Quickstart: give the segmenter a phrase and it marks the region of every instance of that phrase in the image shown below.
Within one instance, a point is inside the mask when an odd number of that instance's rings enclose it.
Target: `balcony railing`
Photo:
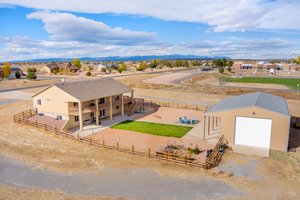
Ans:
[[[96,106],[94,105],[90,105],[86,106],[83,106],[82,112],[83,114],[86,113],[96,112]],[[74,115],[79,115],[79,107],[77,106],[75,107],[69,107],[68,110],[69,114]],[[99,109],[105,109],[110,107],[110,103],[109,101],[101,104],[99,102]],[[128,96],[123,96],[124,101],[124,105],[125,104],[132,102],[132,98]],[[121,99],[117,100],[113,100],[112,105],[115,106],[121,105]]]

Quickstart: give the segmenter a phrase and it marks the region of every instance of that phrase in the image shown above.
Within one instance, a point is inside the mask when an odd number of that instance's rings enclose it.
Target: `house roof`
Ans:
[[[287,105],[286,101],[284,98],[276,96],[261,92],[256,92],[258,93],[253,93],[232,97],[230,97],[223,100],[209,109],[206,113],[220,112],[225,111],[242,108],[254,106],[258,107],[278,113],[285,115],[290,116]]]
[[[55,63],[49,63],[51,64],[46,64],[45,66],[51,69],[56,69],[60,67]]]
[[[90,100],[109,96],[116,95],[133,91],[133,89],[132,88],[121,83],[120,82],[110,78],[105,78],[105,79],[83,80],[84,81],[63,82],[54,84],[50,86],[44,90],[34,95],[33,97],[41,93],[49,88],[53,86],[55,86],[65,92],[72,96],[81,102]]]

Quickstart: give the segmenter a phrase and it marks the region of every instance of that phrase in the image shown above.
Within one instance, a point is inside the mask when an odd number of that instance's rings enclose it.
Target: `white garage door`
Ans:
[[[236,117],[235,138],[235,144],[251,146],[257,147],[268,148],[270,147],[271,129],[272,124],[272,120],[270,119],[253,118],[243,117]]]

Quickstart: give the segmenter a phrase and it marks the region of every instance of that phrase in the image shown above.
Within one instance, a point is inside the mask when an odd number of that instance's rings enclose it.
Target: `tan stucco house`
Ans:
[[[82,131],[84,124],[94,122],[98,125],[102,119],[108,117],[112,120],[113,116],[119,114],[124,115],[124,112],[132,106],[133,98],[133,89],[113,79],[96,79],[90,80],[67,82],[56,83],[39,92],[33,96],[33,106],[38,114],[53,117],[59,120],[66,120],[63,129],[68,129],[79,126]],[[124,96],[125,93],[129,93],[131,96]]]
[[[206,112],[204,116],[204,139],[208,139],[216,135],[223,135],[227,141],[229,146],[232,146],[234,150],[241,153],[245,153],[257,150],[263,150],[259,152],[264,152],[267,157],[269,153],[269,149],[284,151],[286,151],[288,147],[290,124],[290,116],[287,104],[285,99],[280,97],[260,92],[227,98],[215,105]]]

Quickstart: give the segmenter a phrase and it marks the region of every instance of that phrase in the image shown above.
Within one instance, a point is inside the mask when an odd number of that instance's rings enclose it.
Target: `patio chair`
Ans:
[[[183,119],[186,124],[189,124],[190,122],[186,117],[185,115],[184,118],[185,119]]]
[[[180,123],[185,123],[185,121],[180,117],[179,116]]]

